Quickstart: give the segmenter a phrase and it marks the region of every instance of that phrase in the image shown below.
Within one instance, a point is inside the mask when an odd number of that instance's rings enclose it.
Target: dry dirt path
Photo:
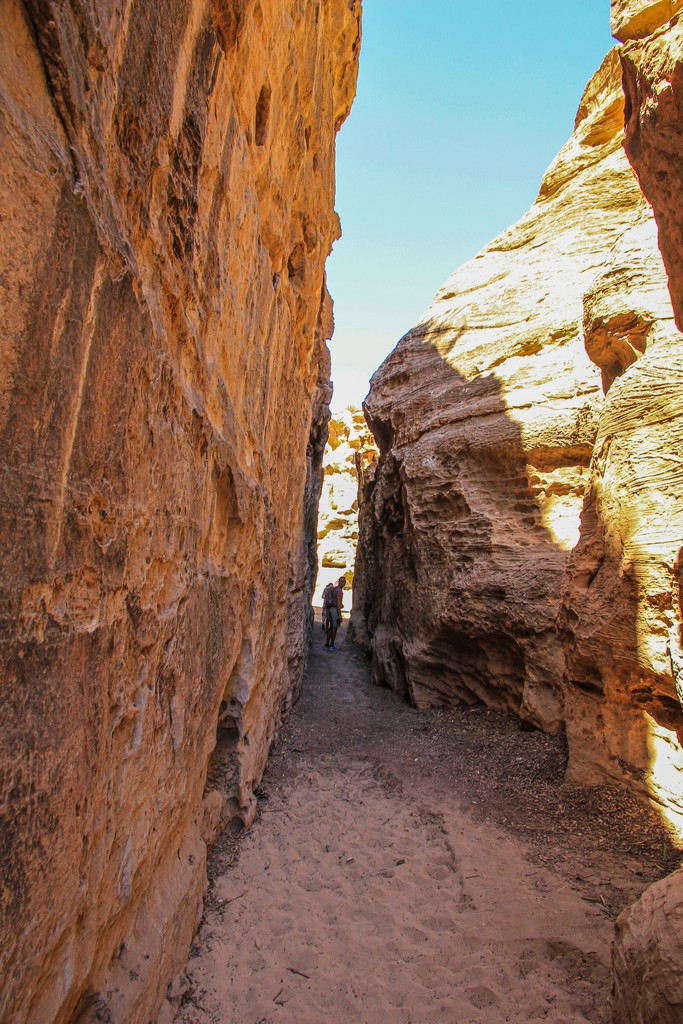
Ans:
[[[614,790],[572,790],[562,785],[563,742],[521,730],[513,717],[481,709],[420,713],[371,683],[363,653],[344,638],[337,653],[324,652],[318,625],[306,686],[263,780],[258,821],[239,841],[219,840],[212,858],[212,880],[206,912],[183,983],[173,989],[176,1024],[320,1024],[337,1021],[364,1024],[489,1024],[543,1022],[550,1024],[605,1024],[609,1020],[610,950],[614,916],[652,880],[672,867],[675,855],[651,814]]]

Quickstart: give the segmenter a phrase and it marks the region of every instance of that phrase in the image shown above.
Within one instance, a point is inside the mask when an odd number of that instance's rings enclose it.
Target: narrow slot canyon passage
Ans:
[[[548,1022],[555,1024],[602,1024],[610,1019],[610,950],[615,918],[647,885],[670,870],[674,853],[655,815],[623,790],[603,787],[578,788],[564,785],[564,739],[522,729],[515,717],[479,706],[419,712],[391,691],[374,685],[362,650],[349,641],[343,623],[338,653],[324,652],[318,612],[310,662],[301,697],[274,751],[259,792],[259,814],[250,832],[219,837],[209,863],[210,887],[205,912],[187,967],[174,984],[159,1024],[308,1024],[344,1020],[373,1024],[445,1021],[472,1024]]]
[[[590,5],[364,4],[362,0],[5,0],[0,18],[0,217],[3,221],[0,446],[0,1024],[683,1024],[683,0],[614,0]],[[354,616],[327,651],[317,609],[325,585],[343,576]]]

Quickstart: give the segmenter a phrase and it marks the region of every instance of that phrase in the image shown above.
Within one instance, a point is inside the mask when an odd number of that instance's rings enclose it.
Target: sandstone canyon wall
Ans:
[[[550,166],[531,211],[450,278],[418,325],[405,336],[374,377],[364,409],[382,452],[375,482],[369,481],[362,508],[353,632],[369,639],[377,679],[406,694],[419,707],[467,700],[505,708],[549,732],[567,728],[573,781],[625,780],[659,804],[680,825],[682,716],[672,668],[679,656],[678,552],[683,542],[683,504],[679,489],[681,428],[680,347],[651,211],[623,151],[624,102],[619,55],[614,50],[591,81],[580,104],[573,137]]]
[[[7,1024],[103,1020],[148,1023],[186,953],[201,906],[207,844],[229,820],[249,822],[268,749],[301,681],[329,388],[330,305],[323,266],[339,227],[334,210],[334,137],[353,100],[360,35],[360,0],[127,0],[5,0],[0,15],[0,91],[3,331],[0,385],[2,500],[2,716],[0,752],[2,918],[0,933],[0,1019]]]
[[[631,279],[619,281],[612,266],[597,280],[588,301],[584,323],[588,353],[598,362],[603,348],[616,352],[631,344],[637,363],[610,387],[600,419],[581,534],[564,586],[564,602],[559,624],[566,652],[566,716],[570,750],[570,779],[589,782],[597,777],[626,781],[655,799],[667,819],[680,830],[683,821],[682,688],[679,678],[683,663],[681,646],[680,553],[683,542],[680,455],[683,432],[683,360],[679,336],[674,332],[642,345],[643,326],[629,309],[635,295],[642,294],[641,241],[628,235],[619,245],[631,249],[620,257]],[[676,3],[619,2],[613,5],[612,29],[621,40],[648,35],[683,5]],[[620,50],[625,93],[626,148],[631,156],[633,128],[632,66],[627,47]],[[661,230],[652,236],[666,258],[666,247]],[[644,119],[657,120],[649,108]],[[670,172],[676,163],[669,152]],[[612,316],[601,307],[612,305]]]
[[[683,328],[683,224],[681,206],[683,185],[683,1],[651,2],[644,0],[612,0],[612,32],[622,41],[621,55],[626,106],[625,147],[644,192],[652,204],[659,231],[659,243],[667,271],[676,321]],[[659,665],[663,668],[661,688],[670,702],[670,719],[655,721],[649,731],[652,757],[676,806],[681,809],[683,768],[679,706],[683,699],[681,552],[681,517],[681,409],[683,394],[683,368],[680,352],[671,346],[653,370],[648,389],[657,418],[641,487],[660,512],[651,546],[653,562],[659,553],[661,590],[652,589],[652,597],[640,613],[647,622],[663,618],[657,607],[669,610],[667,630],[659,630]],[[650,888],[617,922],[614,952],[614,1024],[675,1024],[683,1019],[683,986],[680,967],[683,944],[683,871],[678,871]]]
[[[318,529],[318,553],[321,571],[317,589],[320,594],[325,584],[339,577],[341,570],[351,582],[358,543],[358,500],[359,482],[378,453],[361,409],[350,407],[331,417],[329,424],[328,440],[323,462],[323,484],[319,508]]]

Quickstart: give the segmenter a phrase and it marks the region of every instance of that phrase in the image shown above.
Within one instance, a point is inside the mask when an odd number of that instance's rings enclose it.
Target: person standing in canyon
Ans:
[[[325,633],[327,630],[327,612],[328,600],[327,602],[328,595],[334,588],[335,584],[333,582],[329,582],[322,591],[322,628]]]
[[[325,649],[336,651],[338,649],[335,643],[337,631],[341,623],[343,602],[343,590],[346,584],[345,577],[340,577],[333,589],[328,595],[324,609],[327,624]]]

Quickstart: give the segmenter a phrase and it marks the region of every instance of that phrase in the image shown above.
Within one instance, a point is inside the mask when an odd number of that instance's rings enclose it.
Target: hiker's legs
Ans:
[[[338,610],[335,608],[327,609],[327,620],[326,647],[333,647],[336,636],[340,618]]]

